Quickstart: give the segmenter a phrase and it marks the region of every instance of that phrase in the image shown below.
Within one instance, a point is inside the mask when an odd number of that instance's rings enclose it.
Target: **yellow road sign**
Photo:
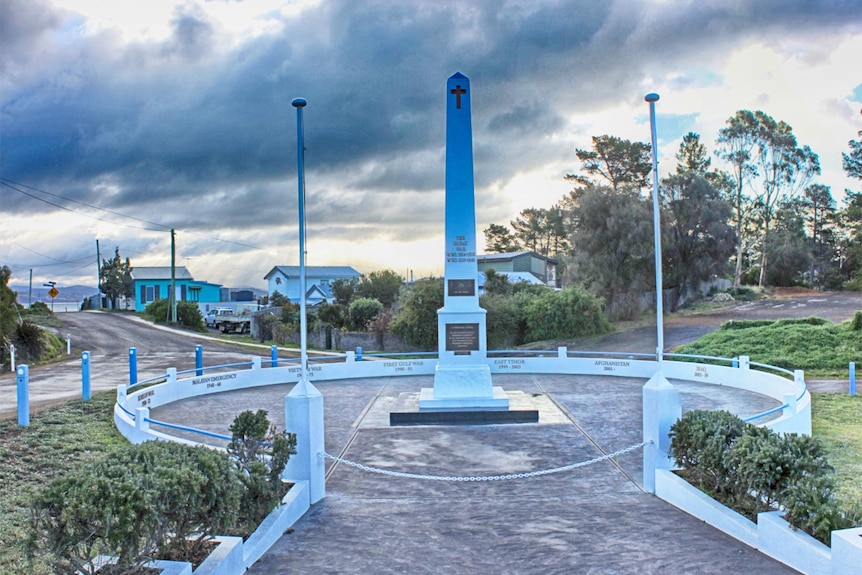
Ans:
[[[54,287],[52,286],[48,293],[52,299],[57,297],[56,296],[60,293],[59,292],[56,287]]]

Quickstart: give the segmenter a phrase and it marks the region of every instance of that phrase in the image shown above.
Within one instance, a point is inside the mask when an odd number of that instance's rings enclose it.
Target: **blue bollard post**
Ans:
[[[737,368],[739,367],[739,363],[738,359],[733,359],[732,362],[732,366],[733,368]]]
[[[276,345],[272,345],[271,348],[271,367],[277,367],[278,365],[278,349]]]
[[[82,376],[82,401],[89,401],[91,397],[90,367],[90,351],[84,351],[81,356]]]
[[[849,392],[850,396],[856,396],[856,375],[855,362],[849,362]]]
[[[355,357],[356,361],[362,361],[362,347],[357,347]]]
[[[129,371],[130,385],[134,385],[137,381],[137,368],[136,347],[129,347]]]
[[[29,426],[29,366],[25,364],[17,367],[17,393],[18,415],[18,426]]]
[[[200,376],[203,375],[203,350],[202,345],[198,344],[195,348],[195,358],[196,372],[196,376]]]

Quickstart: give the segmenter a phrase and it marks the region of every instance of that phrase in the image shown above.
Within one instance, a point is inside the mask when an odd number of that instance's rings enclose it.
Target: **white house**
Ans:
[[[353,279],[359,279],[361,274],[349,266],[306,266],[306,303],[313,306],[324,301],[332,303],[335,299],[330,286],[333,281],[340,279],[346,280]],[[300,273],[300,266],[275,266],[264,278],[268,283],[268,293],[271,297],[276,291],[286,297],[293,303],[300,303],[301,291],[299,279]]]

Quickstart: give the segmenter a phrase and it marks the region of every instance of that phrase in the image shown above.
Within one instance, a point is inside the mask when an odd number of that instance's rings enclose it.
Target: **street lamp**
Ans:
[[[662,372],[663,362],[663,304],[662,281],[661,246],[660,213],[658,176],[657,141],[655,115],[655,102],[659,100],[659,95],[655,93],[650,93],[645,96],[645,101],[649,102],[651,134],[653,194],[654,226],[655,272],[657,329],[657,346],[656,350],[659,374]]]
[[[305,250],[305,212],[304,165],[304,137],[302,111],[308,102],[303,98],[295,98],[291,103],[297,110],[298,183],[299,248],[300,286],[300,326],[301,368],[300,381],[306,380],[307,374],[307,328]]]

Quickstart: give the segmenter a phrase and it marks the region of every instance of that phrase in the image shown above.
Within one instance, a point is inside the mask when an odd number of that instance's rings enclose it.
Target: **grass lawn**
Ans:
[[[76,400],[31,416],[29,427],[17,427],[17,419],[0,421],[0,531],[0,573],[9,574],[16,573],[38,575],[50,573],[45,565],[27,565],[20,545],[27,535],[29,523],[29,502],[32,495],[54,478],[102,457],[113,448],[128,444],[113,425],[113,407],[117,392],[107,391],[96,395],[88,402]]]
[[[719,330],[706,335],[691,343],[674,349],[675,353],[724,357],[749,356],[752,361],[792,370],[799,369],[805,370],[806,377],[831,378],[847,378],[849,362],[858,362],[862,356],[862,330],[853,329],[852,320],[838,324],[817,318],[777,320],[746,320],[726,322]]]
[[[818,393],[812,395],[812,435],[823,442],[830,462],[835,467],[838,497],[845,507],[856,506],[862,510],[862,433],[862,396],[851,397],[847,394],[832,394]]]

